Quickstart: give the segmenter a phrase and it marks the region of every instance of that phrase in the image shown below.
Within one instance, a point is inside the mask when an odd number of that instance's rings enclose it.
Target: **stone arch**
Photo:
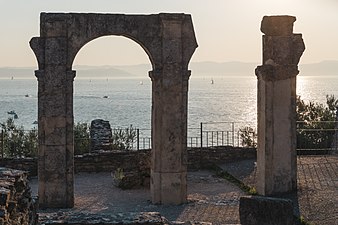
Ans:
[[[138,15],[110,14],[58,13],[40,13],[40,37],[31,38],[30,45],[37,57],[39,69],[34,72],[38,80],[38,103],[39,157],[38,163],[39,189],[39,202],[42,207],[74,207],[74,192],[73,127],[74,123],[73,110],[73,82],[76,72],[72,70],[73,60],[80,49],[87,43],[96,38],[108,35],[120,35],[131,39],[140,44],[149,56],[153,69],[149,74],[152,81],[152,150],[151,181],[151,197],[153,203],[168,204],[180,204],[186,202],[187,194],[186,174],[187,168],[187,154],[186,150],[187,130],[187,104],[188,82],[190,74],[188,64],[197,46],[191,16],[184,14],[168,14]]]
[[[74,65],[76,65],[78,59],[77,58],[78,56],[83,54],[82,51],[87,47],[91,48],[92,50],[94,47],[96,42],[100,42],[99,44],[102,49],[103,43],[102,39],[105,39],[104,44],[107,48],[104,49],[110,51],[111,51],[116,55],[114,56],[119,56],[119,54],[114,47],[115,46],[121,42],[128,45],[127,51],[128,55],[133,54],[137,54],[143,58],[143,60],[147,58],[146,64],[150,65],[151,71],[153,68],[153,60],[149,52],[139,41],[127,36],[123,35],[107,35],[99,37],[98,37],[85,43],[79,50],[74,57],[72,64],[72,70]],[[104,64],[105,64],[109,63],[107,61],[112,62],[115,60],[108,57]],[[97,52],[100,56],[100,51],[94,51]],[[129,58],[129,56],[125,55],[124,57]],[[112,46],[107,46],[108,45],[109,45],[112,44]],[[129,52],[130,49],[133,52]],[[87,61],[89,60],[88,58]]]

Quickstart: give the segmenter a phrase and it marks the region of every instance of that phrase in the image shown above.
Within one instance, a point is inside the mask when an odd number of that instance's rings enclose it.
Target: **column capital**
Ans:
[[[33,71],[35,72],[35,77],[36,77],[38,81],[42,81],[44,77],[45,73],[45,71],[43,70],[37,70]]]
[[[68,69],[66,78],[69,82],[69,80],[74,81],[74,79],[76,76],[76,71],[74,70],[69,70]]]
[[[298,66],[296,65],[271,65],[267,64],[267,65],[258,66],[255,70],[255,74],[259,80],[260,78],[265,81],[275,81],[288,79],[294,77],[296,77],[299,73]]]
[[[296,20],[296,17],[287,15],[279,15],[277,16],[264,16],[261,23],[261,29],[262,33],[263,33],[270,36],[291,36],[293,33],[293,25]]]

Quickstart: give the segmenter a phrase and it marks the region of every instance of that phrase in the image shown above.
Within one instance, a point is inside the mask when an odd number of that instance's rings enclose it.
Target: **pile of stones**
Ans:
[[[31,191],[29,186],[27,177],[28,173],[26,172],[0,167],[0,224],[23,225],[33,225],[37,224],[37,214],[38,202],[36,196],[34,199],[31,195]]]

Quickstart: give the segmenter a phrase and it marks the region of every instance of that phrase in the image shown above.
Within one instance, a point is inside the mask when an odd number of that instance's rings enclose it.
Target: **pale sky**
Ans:
[[[199,46],[192,58],[192,62],[209,61],[224,62],[231,61],[254,62],[261,63],[261,40],[260,23],[263,15],[290,15],[298,17],[294,27],[294,32],[303,34],[306,50],[301,59],[301,63],[311,63],[326,60],[338,60],[338,0],[118,0],[13,0],[0,0],[0,67],[9,67],[37,66],[35,57],[28,43],[31,37],[39,36],[39,12],[84,12],[107,13],[142,14],[154,14],[162,12],[185,13],[192,15],[195,32]],[[74,65],[124,65],[150,63],[146,54],[138,44],[124,37],[109,36],[94,40],[81,49],[75,60]]]

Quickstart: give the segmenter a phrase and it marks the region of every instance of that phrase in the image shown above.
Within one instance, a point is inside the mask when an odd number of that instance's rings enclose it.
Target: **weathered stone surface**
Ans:
[[[39,152],[39,197],[41,207],[73,207],[74,203],[73,152],[74,141],[73,136],[73,80],[76,72],[72,70],[73,60],[81,48],[89,42],[101,36],[114,35],[124,36],[137,42],[149,56],[153,69],[150,75],[153,83],[152,87],[152,150],[152,170],[157,174],[180,173],[181,180],[166,180],[168,176],[158,176],[158,179],[165,179],[155,182],[151,191],[159,191],[163,197],[168,187],[161,184],[170,184],[169,187],[180,186],[181,193],[174,192],[181,196],[176,203],[180,204],[186,201],[186,186],[185,178],[187,163],[186,157],[187,117],[187,97],[189,76],[188,63],[197,46],[196,40],[190,15],[180,14],[130,15],[118,14],[70,13],[40,13],[40,37],[32,38],[30,44],[38,60],[39,70],[35,72],[39,82],[38,87]],[[152,203],[160,203],[167,204],[166,200],[158,199]],[[55,190],[56,186],[58,191],[54,193],[46,190]],[[48,175],[52,169],[56,175]],[[55,155],[50,152],[57,148]]]
[[[265,16],[262,22],[261,29],[265,34],[263,37],[263,65],[256,68],[256,73],[258,81],[258,136],[257,159],[257,191],[263,195],[272,195],[280,193],[288,192],[296,188],[297,181],[296,176],[297,172],[296,159],[296,75],[298,75],[298,62],[305,48],[301,34],[292,34],[293,23],[296,17],[286,16]]]
[[[96,119],[91,121],[90,133],[91,143],[91,147],[92,151],[103,150],[111,150],[111,149],[112,130],[109,121],[107,121],[100,119]]]
[[[145,186],[149,186],[149,181],[145,181],[150,177],[151,157],[151,150],[141,150],[137,151],[102,151],[81,155],[74,156],[74,168],[76,173],[83,172],[111,172],[121,167],[126,172],[138,172],[145,182]],[[223,147],[211,148],[202,148],[204,149],[196,148],[188,149],[188,169],[193,171],[202,168],[207,168],[214,163],[221,163],[235,161],[241,159],[254,159],[256,156],[256,149],[250,148],[242,148],[227,146]],[[7,158],[0,161],[0,166],[3,167],[28,171],[30,176],[37,176],[37,159],[35,158],[13,159]]]
[[[291,200],[275,198],[271,198],[258,196],[246,196],[240,198],[240,217],[241,225],[294,225],[293,204]]]
[[[39,220],[41,224],[48,225],[85,225],[83,224],[90,225],[149,225],[211,225],[213,224],[208,222],[188,221],[183,222],[177,221],[169,221],[158,212],[143,212],[139,213],[129,213],[107,214],[102,214],[98,215],[83,213],[55,213],[54,215],[42,216]]]
[[[37,224],[37,210],[38,206],[37,203],[37,199],[32,197],[30,188],[28,184],[27,176],[27,172],[0,167],[0,224],[23,225],[33,225]]]
[[[64,215],[57,213],[54,215],[49,215],[48,217],[44,217],[40,218],[41,224],[48,225],[80,225],[84,224],[89,225],[139,225],[143,224],[152,225],[168,225],[170,224],[168,220],[162,216],[157,212],[144,212],[140,213],[119,213],[114,215],[110,214],[105,214],[101,215],[81,213],[65,214]]]
[[[262,33],[263,33],[270,36],[288,36],[292,35],[293,31],[293,24],[296,20],[296,17],[292,16],[285,16],[281,15],[283,16],[264,16],[262,21],[261,24],[261,29]]]

